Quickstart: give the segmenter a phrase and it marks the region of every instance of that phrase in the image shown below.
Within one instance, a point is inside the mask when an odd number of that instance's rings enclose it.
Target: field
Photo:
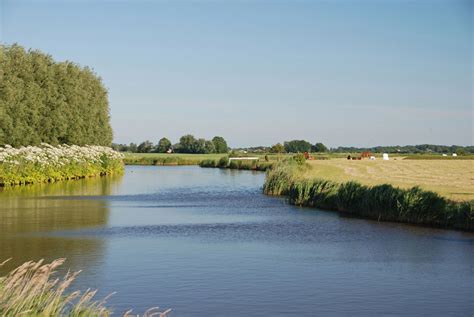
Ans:
[[[339,182],[356,181],[366,185],[391,184],[403,188],[407,188],[415,186],[419,186],[424,189],[431,190],[436,192],[447,198],[455,200],[474,200],[474,160],[460,160],[456,159],[436,160],[410,160],[399,158],[388,161],[383,161],[379,159],[374,161],[366,160],[357,161],[342,159],[321,160],[309,161],[311,169],[306,172],[305,177],[310,178],[320,178]]]

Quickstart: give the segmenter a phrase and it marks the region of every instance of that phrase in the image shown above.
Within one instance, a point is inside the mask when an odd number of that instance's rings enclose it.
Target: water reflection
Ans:
[[[63,238],[51,237],[43,233],[61,230],[69,230],[100,227],[107,224],[110,212],[108,200],[95,199],[91,200],[79,199],[79,197],[90,196],[102,196],[109,195],[115,186],[119,184],[122,178],[119,174],[107,177],[93,178],[27,186],[3,188],[0,191],[0,259],[12,258],[8,265],[0,270],[5,271],[27,260],[37,260],[43,258],[50,260],[59,257],[66,257],[68,266],[75,269],[87,267],[87,261],[99,261],[104,251],[104,243],[103,239]]]

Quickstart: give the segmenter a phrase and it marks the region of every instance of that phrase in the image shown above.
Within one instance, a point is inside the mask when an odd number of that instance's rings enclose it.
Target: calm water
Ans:
[[[335,213],[299,208],[287,205],[283,199],[265,196],[260,193],[265,174],[194,167],[128,167],[124,176],[7,189],[0,193],[0,259],[14,257],[13,265],[31,259],[67,257],[67,267],[84,270],[75,286],[99,288],[102,294],[118,291],[109,302],[120,312],[130,307],[140,311],[156,305],[173,308],[173,316],[274,316],[357,315],[474,315],[474,234],[438,230],[340,217]]]

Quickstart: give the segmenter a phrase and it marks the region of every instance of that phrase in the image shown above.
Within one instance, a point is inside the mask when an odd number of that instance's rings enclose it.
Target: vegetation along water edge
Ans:
[[[341,212],[342,214],[384,221],[389,221],[409,223],[444,228],[449,228],[470,231],[474,231],[474,213],[472,201],[456,201],[448,199],[432,191],[421,189],[420,187],[402,188],[396,187],[390,184],[382,184],[372,186],[353,181],[339,182],[317,178],[308,178],[304,176],[311,167],[306,163],[292,159],[275,164],[267,173],[263,189],[264,193],[270,195],[280,195],[287,196],[290,203],[294,205],[312,207]]]
[[[123,155],[106,146],[90,146],[62,145],[54,146],[44,143],[39,146],[31,146],[16,148],[7,145],[0,148],[0,186],[18,185],[36,183],[53,182],[61,180],[73,179],[105,175],[113,173],[122,173],[124,168],[123,165]]]

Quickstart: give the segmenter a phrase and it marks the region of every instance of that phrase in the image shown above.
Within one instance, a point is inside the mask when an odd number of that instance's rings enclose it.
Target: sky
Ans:
[[[71,60],[81,65],[91,67],[102,79],[109,92],[110,110],[115,142],[126,143],[150,140],[155,143],[164,135],[176,143],[184,133],[206,138],[221,134],[232,147],[268,145],[293,139],[305,139],[313,143],[322,142],[331,147],[422,144],[473,145],[473,18],[474,6],[472,1],[351,1],[347,0],[325,1],[223,1],[92,1],[0,0],[0,42],[7,45],[15,43],[51,54],[57,61]]]

